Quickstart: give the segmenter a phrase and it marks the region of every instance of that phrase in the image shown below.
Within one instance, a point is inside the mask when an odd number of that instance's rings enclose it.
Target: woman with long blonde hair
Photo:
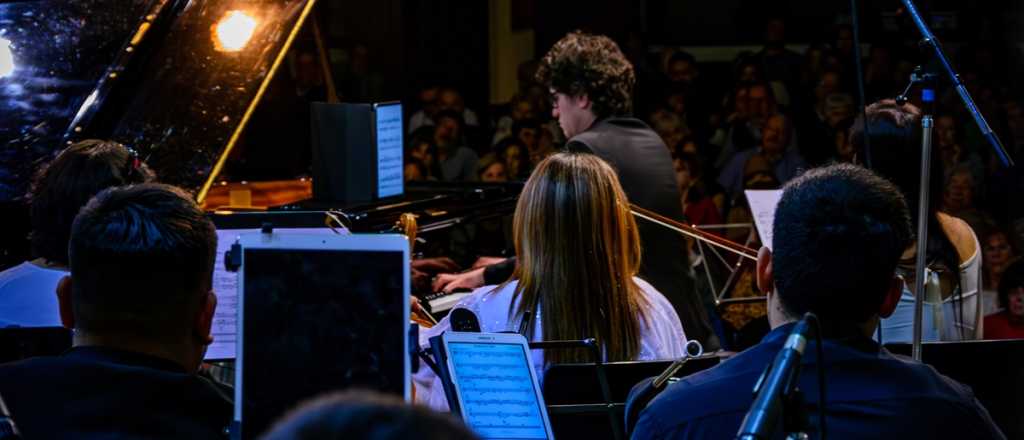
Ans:
[[[683,354],[686,340],[679,318],[665,296],[637,276],[641,252],[637,228],[624,193],[611,166],[595,155],[583,153],[558,153],[547,158],[537,166],[520,195],[514,217],[514,238],[518,265],[511,279],[500,285],[480,287],[454,307],[468,309],[477,315],[483,332],[521,332],[531,341],[596,338],[606,361],[646,360],[675,358]],[[436,407],[445,407],[443,392],[431,372],[421,369],[416,378],[417,399]],[[551,350],[545,353],[534,351],[534,366],[541,372],[545,363],[591,362],[586,352]],[[451,328],[446,317],[436,326],[421,332],[421,345],[425,345],[428,338]]]

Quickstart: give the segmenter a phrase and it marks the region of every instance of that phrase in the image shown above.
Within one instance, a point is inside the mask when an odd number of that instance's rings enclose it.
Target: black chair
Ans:
[[[9,327],[0,329],[0,363],[11,362],[37,356],[54,356],[59,355],[72,347],[72,336],[70,330],[62,327]]]

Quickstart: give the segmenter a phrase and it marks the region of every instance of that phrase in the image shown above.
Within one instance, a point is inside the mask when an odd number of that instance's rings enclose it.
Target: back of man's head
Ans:
[[[823,321],[864,323],[878,313],[886,297],[899,257],[910,243],[912,235],[907,205],[898,189],[886,180],[863,168],[846,163],[811,170],[787,184],[776,211],[773,229],[773,275],[777,294],[787,314],[794,319],[809,311],[816,313]]]
[[[179,341],[191,334],[194,318],[211,286],[216,247],[216,233],[212,223],[185,192],[172,186],[157,184],[142,184],[136,186],[113,188],[101,192],[84,207],[74,221],[69,248],[71,270],[73,307],[76,328],[91,334],[127,334],[156,341]]]
[[[349,439],[392,440],[415,438],[423,440],[476,440],[476,436],[463,425],[449,415],[435,412],[426,407],[410,405],[397,398],[367,391],[346,391],[329,394],[304,402],[276,423],[261,439],[266,440]]]
[[[592,111],[599,118],[628,115],[632,112],[632,95],[636,80],[633,67],[615,42],[606,36],[586,34],[579,30],[568,34],[554,44],[542,60],[536,75],[537,81],[553,90],[574,97],[586,95],[592,103]]]

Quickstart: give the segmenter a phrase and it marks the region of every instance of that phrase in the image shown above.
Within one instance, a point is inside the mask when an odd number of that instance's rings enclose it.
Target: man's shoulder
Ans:
[[[598,153],[607,148],[630,146],[622,142],[628,139],[631,146],[640,143],[660,144],[664,149],[664,143],[658,135],[644,121],[631,117],[612,117],[598,121],[588,129],[574,136],[568,141],[568,145],[584,146],[591,151]]]

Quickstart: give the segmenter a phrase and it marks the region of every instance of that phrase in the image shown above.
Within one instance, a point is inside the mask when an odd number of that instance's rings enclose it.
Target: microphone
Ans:
[[[481,328],[478,317],[470,310],[463,308],[455,308],[450,313],[451,330],[458,332],[473,332],[477,333],[481,332]]]
[[[796,387],[800,369],[800,362],[807,343],[807,337],[812,330],[808,320],[817,320],[813,314],[808,313],[804,318],[797,322],[783,347],[776,356],[773,362],[757,381],[754,388],[755,400],[744,418],[737,435],[737,439],[750,440],[771,438],[775,432],[775,428],[782,415],[784,399],[788,398]]]

